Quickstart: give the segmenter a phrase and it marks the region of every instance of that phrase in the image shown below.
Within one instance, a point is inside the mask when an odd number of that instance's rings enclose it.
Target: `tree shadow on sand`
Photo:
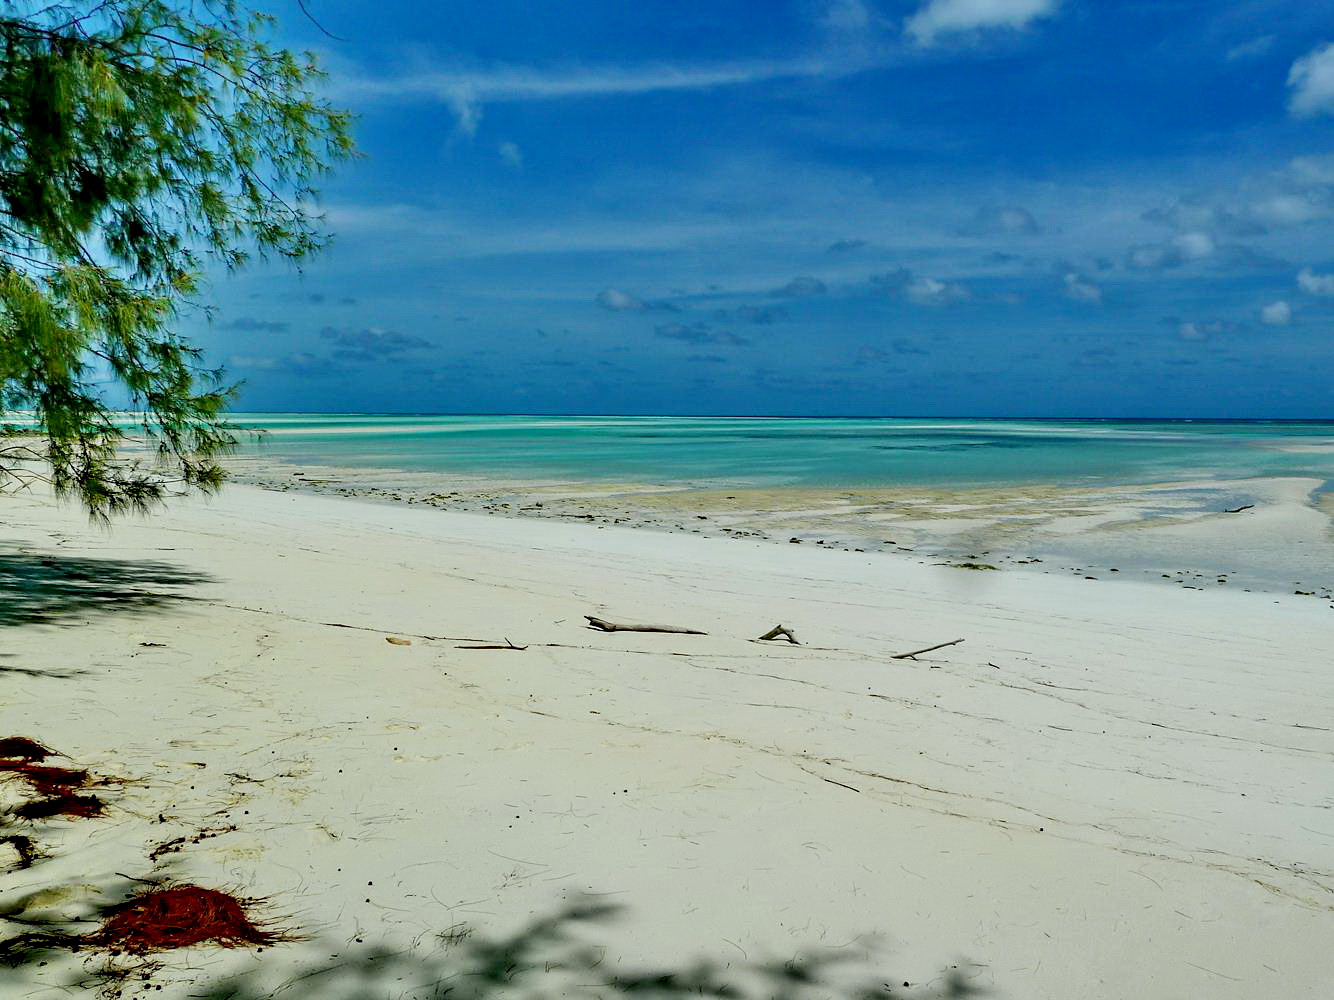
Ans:
[[[99,988],[104,996],[117,997],[128,991],[187,985],[191,1000],[496,1000],[512,997],[537,998],[710,997],[722,1000],[812,1000],[819,997],[852,1000],[953,1000],[984,996],[958,967],[944,970],[932,982],[912,984],[868,971],[866,946],[836,950],[806,950],[776,961],[723,962],[701,959],[675,966],[637,967],[610,961],[607,949],[594,944],[593,929],[615,919],[624,910],[594,901],[581,900],[531,922],[510,936],[486,937],[460,924],[421,940],[414,949],[396,950],[374,945],[315,942],[325,959],[302,967],[287,966],[277,981],[262,955],[250,971],[208,981],[182,980],[169,952],[150,956],[88,956],[88,978],[66,985]],[[0,959],[12,967],[54,959],[57,948],[43,945],[39,936],[0,945]]]
[[[159,561],[79,557],[28,552],[0,552],[0,628],[30,624],[60,624],[80,616],[99,613],[131,614],[148,612],[175,603],[194,600],[179,590],[213,581],[209,575]]]

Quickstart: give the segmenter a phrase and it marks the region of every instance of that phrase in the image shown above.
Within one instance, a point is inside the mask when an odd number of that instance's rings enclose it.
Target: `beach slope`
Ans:
[[[945,996],[965,987],[1008,998],[1321,998],[1334,978],[1334,611],[1305,597],[918,565],[900,557],[401,507],[239,486],[106,532],[40,497],[5,498],[0,548],[0,735],[31,736],[112,783],[101,818],[6,821],[47,855],[0,875],[4,938],[51,926],[86,933],[109,905],[159,879],[189,882],[257,899],[252,915],[297,939],[255,952],[199,948],[157,955],[153,995],[305,998],[504,995],[528,976],[567,977],[569,990],[655,970],[685,985],[697,963],[755,993],[795,955],[837,954],[829,979],[891,986],[902,996]],[[83,949],[0,966],[0,995],[56,998],[122,959]],[[583,616],[694,627],[707,635],[594,632]],[[478,971],[506,935],[535,949],[501,976]],[[802,643],[753,641],[779,622]],[[893,655],[957,639],[965,641],[907,660]],[[2,782],[6,809],[19,799],[18,778]]]

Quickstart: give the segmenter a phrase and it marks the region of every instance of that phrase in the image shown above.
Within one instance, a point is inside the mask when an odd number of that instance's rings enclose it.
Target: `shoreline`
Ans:
[[[1186,480],[1101,487],[1036,485],[962,488],[844,488],[542,480],[533,482],[407,470],[303,464],[246,457],[232,461],[238,481],[281,492],[290,490],[508,517],[577,521],[707,537],[744,538],[846,551],[891,554],[928,565],[946,564],[983,571],[1026,567],[1082,579],[1137,579],[1195,589],[1222,587],[1309,596],[1334,606],[1334,493],[1325,480],[1275,477],[1232,480]]]

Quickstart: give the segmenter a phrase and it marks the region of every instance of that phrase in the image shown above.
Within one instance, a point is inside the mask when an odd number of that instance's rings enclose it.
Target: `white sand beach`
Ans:
[[[486,975],[483,945],[589,899],[620,907],[614,916],[571,923],[573,938],[595,949],[559,969],[534,958],[546,994],[618,995],[609,978],[651,968],[682,984],[701,959],[722,979],[765,993],[765,965],[824,949],[846,960],[830,980],[893,987],[896,997],[960,995],[964,986],[998,998],[1326,998],[1334,964],[1334,613],[1327,602],[1289,594],[1186,590],[1165,584],[925,566],[906,557],[467,513],[231,486],[218,499],[178,501],[150,520],[101,529],[41,496],[7,498],[0,543],[0,735],[27,735],[69,756],[58,762],[115,778],[103,818],[12,822],[48,855],[0,876],[3,937],[52,926],[78,931],[142,880],[177,879],[258,899],[253,915],[300,939],[259,950],[165,952],[123,995],[317,998],[535,995],[522,962]],[[58,950],[0,969],[0,996],[55,1000],[124,960]],[[695,627],[708,635],[597,633],[582,616]],[[751,641],[778,622],[793,629],[803,645]],[[891,655],[957,639],[965,641],[909,660]],[[538,954],[549,958],[569,946],[546,940]],[[523,650],[460,649],[510,641]]]

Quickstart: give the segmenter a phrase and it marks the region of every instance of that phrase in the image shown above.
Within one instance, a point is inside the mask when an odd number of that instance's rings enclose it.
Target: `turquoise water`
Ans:
[[[242,414],[237,422],[267,431],[263,441],[246,451],[284,463],[462,473],[519,480],[544,479],[830,487],[953,487],[1034,484],[1103,485],[1162,482],[1197,477],[1311,476],[1334,485],[1334,423],[1169,421],[614,417],[424,416]]]

